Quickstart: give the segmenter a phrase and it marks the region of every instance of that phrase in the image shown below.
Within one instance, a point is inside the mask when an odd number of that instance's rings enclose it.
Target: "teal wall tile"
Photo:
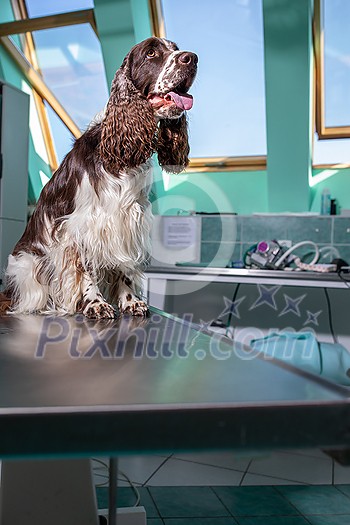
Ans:
[[[206,263],[211,266],[220,267],[224,267],[228,264],[233,260],[237,261],[241,259],[241,247],[240,243],[234,244],[229,243],[211,242],[203,242],[201,245],[201,262]]]
[[[241,237],[241,217],[236,216],[219,215],[221,216],[202,216],[202,241],[218,241],[222,240],[223,242],[234,241],[240,241]]]
[[[307,240],[310,240],[316,243],[331,243],[332,217],[289,217],[287,231],[287,238],[291,240],[295,243]]]
[[[333,242],[336,244],[350,244],[350,218],[334,218],[334,225]]]
[[[251,246],[264,239],[290,240],[294,244],[304,241],[310,241],[315,243],[321,248],[334,246],[339,252],[339,256],[350,264],[350,218],[324,217],[266,216],[212,217],[203,217],[202,222],[201,262],[213,266],[222,267],[232,260],[236,261],[243,260],[244,255]],[[236,221],[237,242],[225,242],[221,241],[223,223],[227,228]],[[306,245],[297,249],[296,253],[301,257],[306,257],[304,262],[311,262],[314,252],[312,245]],[[336,253],[330,253],[328,257],[322,257],[319,261],[328,263],[336,257]]]
[[[249,243],[255,243],[261,240],[286,239],[287,231],[287,218],[282,216],[255,216],[250,217],[242,217],[242,242]]]

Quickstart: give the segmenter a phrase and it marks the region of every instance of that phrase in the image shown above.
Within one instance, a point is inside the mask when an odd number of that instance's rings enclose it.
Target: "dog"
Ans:
[[[79,312],[92,319],[115,318],[115,304],[121,314],[146,315],[148,308],[146,303],[140,299],[142,276],[149,253],[149,241],[151,225],[151,211],[148,196],[151,183],[151,157],[156,152],[161,168],[173,173],[181,172],[187,165],[189,152],[186,113],[192,107],[193,99],[188,92],[196,75],[198,58],[195,53],[179,50],[176,44],[168,40],[152,37],[134,46],[125,58],[112,83],[110,96],[102,117],[93,122],[74,145],[41,193],[35,210],[28,223],[24,233],[9,257],[6,273],[6,287],[0,302],[0,310],[19,314],[36,313],[43,314],[72,315]]]

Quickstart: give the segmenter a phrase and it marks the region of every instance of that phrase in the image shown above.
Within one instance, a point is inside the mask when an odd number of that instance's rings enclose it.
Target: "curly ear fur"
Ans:
[[[106,114],[102,122],[100,150],[100,154],[104,168],[111,173],[116,174],[125,169],[143,164],[154,152],[153,140],[156,130],[156,123],[152,109],[150,105],[125,74],[126,60],[123,65],[117,72],[112,83],[111,94],[107,105]]]
[[[160,166],[166,171],[172,173],[180,173],[187,166],[189,161],[188,157],[190,149],[189,148],[187,128],[187,121],[186,116],[184,113],[179,119],[165,119],[160,121],[157,136],[157,145],[156,147]]]

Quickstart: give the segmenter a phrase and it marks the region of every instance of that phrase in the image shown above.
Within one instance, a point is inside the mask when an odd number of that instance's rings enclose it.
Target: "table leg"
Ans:
[[[117,515],[116,511],[117,497],[117,480],[118,462],[117,458],[111,457],[109,461],[109,521],[109,525],[117,525]]]

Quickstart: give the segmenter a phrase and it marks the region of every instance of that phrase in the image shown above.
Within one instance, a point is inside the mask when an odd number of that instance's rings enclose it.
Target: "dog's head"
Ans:
[[[185,111],[191,109],[194,100],[188,92],[196,75],[198,58],[196,54],[186,51],[180,51],[176,44],[165,39],[151,37],[134,46],[126,56],[112,83],[111,94],[102,128],[102,139],[101,152],[107,167],[113,167],[113,171],[136,166],[144,162],[156,149],[160,164],[170,172],[181,172],[188,163],[189,152]]]
[[[178,118],[184,111],[192,108],[193,98],[188,92],[194,80],[197,70],[198,58],[196,54],[186,51],[180,51],[175,43],[167,40],[153,37],[142,42],[133,48],[126,59],[124,66],[127,70],[127,74],[135,86],[147,99],[154,110],[156,116],[160,118]]]

